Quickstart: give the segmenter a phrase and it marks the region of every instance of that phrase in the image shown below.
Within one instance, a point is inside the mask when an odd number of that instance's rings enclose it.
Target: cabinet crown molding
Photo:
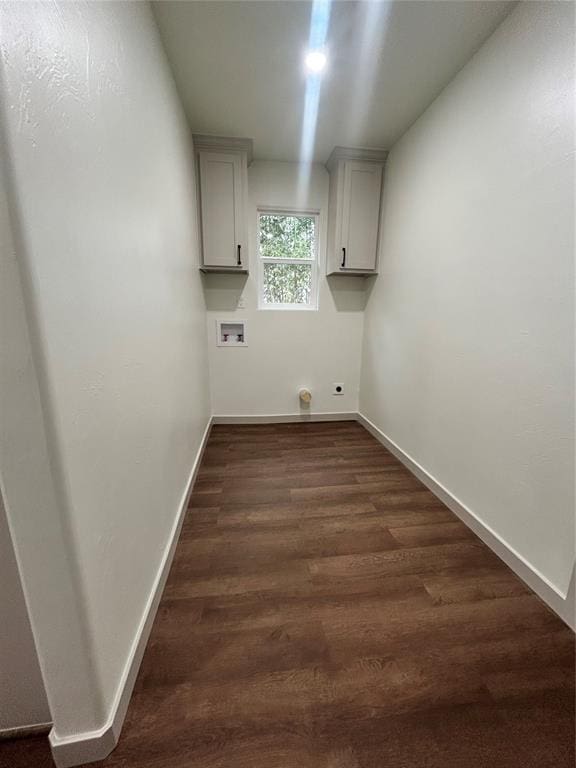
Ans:
[[[253,141],[251,138],[229,137],[201,134],[193,134],[192,136],[195,150],[222,151],[246,152],[248,165],[250,165],[253,159]]]
[[[360,148],[336,146],[331,153],[325,165],[328,170],[332,171],[338,162],[344,160],[354,160],[381,163],[385,163],[388,154],[388,150],[372,148]]]

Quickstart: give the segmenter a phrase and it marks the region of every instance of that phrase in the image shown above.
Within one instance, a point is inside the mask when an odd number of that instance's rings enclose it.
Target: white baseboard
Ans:
[[[28,738],[41,735],[48,734],[52,726],[52,722],[45,722],[47,723],[42,723],[5,729],[0,730],[0,741],[24,738]]]
[[[212,418],[212,424],[263,424],[282,423],[305,422],[346,421],[355,421],[359,418],[357,412],[331,412],[327,413],[304,413],[282,414],[258,415],[214,415]]]
[[[496,554],[571,628],[576,629],[575,604],[574,570],[567,594],[563,594],[542,574],[496,532],[482,520],[423,467],[363,415],[359,413],[356,418],[373,436],[402,462],[407,468],[414,475],[452,511]]]
[[[49,737],[53,758],[58,768],[69,768],[73,766],[103,760],[115,747],[119,738],[132,692],[171,565],[192,490],[212,426],[212,418],[210,418],[205,430],[178,507],[178,511],[139,626],[136,633],[114,700],[109,717],[105,725],[101,729],[60,738],[51,730]]]

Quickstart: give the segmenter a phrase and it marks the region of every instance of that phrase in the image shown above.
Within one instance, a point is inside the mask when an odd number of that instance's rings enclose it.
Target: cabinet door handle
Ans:
[[[346,256],[346,248],[344,247],[342,247],[342,257],[341,268],[345,268]]]
[[[241,266],[242,262],[241,261],[241,246],[242,245],[238,244],[237,249],[237,265],[240,266]]]

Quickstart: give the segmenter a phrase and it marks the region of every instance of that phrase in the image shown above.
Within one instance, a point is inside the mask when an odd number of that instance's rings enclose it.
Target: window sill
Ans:
[[[277,304],[275,305],[259,305],[257,310],[272,311],[303,311],[307,312],[314,311],[318,311],[318,306],[291,305],[287,305]]]

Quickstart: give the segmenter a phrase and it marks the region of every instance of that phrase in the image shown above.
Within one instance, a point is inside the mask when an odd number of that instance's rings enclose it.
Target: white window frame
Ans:
[[[257,206],[257,242],[258,270],[258,308],[262,310],[293,310],[314,311],[318,310],[319,243],[320,211],[300,208]],[[314,218],[314,259],[291,259],[269,258],[262,257],[260,253],[260,215],[271,215]],[[264,266],[267,263],[295,265],[293,264],[311,264],[311,277],[310,300],[309,304],[270,303],[264,302]]]

